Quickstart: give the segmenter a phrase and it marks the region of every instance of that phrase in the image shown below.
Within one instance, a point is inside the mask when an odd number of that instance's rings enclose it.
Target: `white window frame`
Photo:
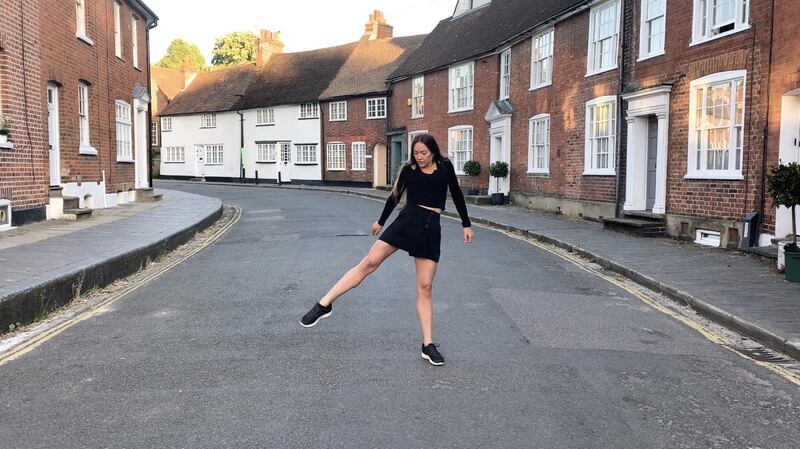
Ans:
[[[329,121],[333,122],[338,121],[347,121],[347,101],[337,101],[329,103]]]
[[[201,115],[201,124],[200,128],[203,129],[212,128],[216,128],[216,113],[205,113]]]
[[[747,75],[746,70],[738,70],[718,73],[699,78],[690,82],[689,127],[688,158],[686,179],[708,179],[743,180],[742,168],[744,163],[744,157],[745,143],[747,139],[745,134],[746,124],[744,117],[747,111],[746,107]],[[731,118],[728,154],[728,170],[721,169],[713,170],[707,168],[709,148],[698,148],[699,142],[707,141],[705,129],[697,129],[698,119],[698,109],[705,111],[707,104],[698,105],[698,91],[717,85],[722,85],[730,82],[732,89],[731,95],[733,100],[730,105],[729,116]],[[736,124],[736,109],[735,89],[737,82],[741,82],[741,124]],[[741,147],[738,160],[735,160],[736,154],[736,127],[741,127]],[[703,101],[707,100],[707,96],[703,93]],[[701,138],[697,139],[700,132]],[[739,169],[735,168],[738,163]]]
[[[500,53],[500,73],[499,100],[503,100],[508,99],[510,95],[511,73],[511,48],[508,48]]]
[[[694,243],[706,246],[719,247],[721,246],[721,236],[720,232],[716,231],[697,229],[696,232],[696,238]]]
[[[91,45],[94,45],[93,41],[88,37],[87,32],[87,25],[86,0],[75,0],[76,10],[76,36],[80,39]]]
[[[115,41],[115,57],[122,59],[122,45],[121,22],[121,6],[118,1],[114,0],[113,3],[114,27]]]
[[[533,116],[529,120],[529,127],[528,140],[529,144],[528,153],[528,169],[527,173],[534,174],[549,174],[550,140],[550,127],[551,125],[550,114],[545,113]],[[541,165],[537,164],[537,149],[541,148],[543,155],[543,162]],[[544,127],[544,134],[535,131],[541,131],[541,127]],[[538,137],[542,138],[541,142]]]
[[[138,19],[134,14],[131,17],[131,40],[132,54],[132,63],[134,68],[139,69],[138,31]]]
[[[318,164],[317,147],[319,146],[316,144],[295,144],[295,164],[299,164],[312,165]]]
[[[448,93],[449,91],[449,103],[448,113],[452,113],[473,110],[474,108],[474,61],[451,66],[448,71],[449,75]],[[467,99],[466,106],[456,107],[456,101],[461,98]],[[457,97],[456,92],[462,89],[465,94],[463,97]],[[460,69],[466,69],[465,76],[459,76]],[[458,80],[463,80],[465,85],[462,86],[460,82],[456,85]]]
[[[609,0],[592,6],[590,14],[590,24],[588,38],[588,42],[587,77],[616,69],[618,66],[618,58],[619,36],[621,19],[620,10],[621,0]],[[600,18],[605,11],[613,11],[614,15],[613,34],[603,39],[599,39],[600,27]],[[611,62],[606,66],[602,66],[602,57],[600,60],[600,65],[596,65],[598,53],[598,48],[602,49],[602,40],[611,39],[610,45],[611,49]]]
[[[256,145],[257,152],[256,153],[256,163],[273,163],[277,162],[278,145],[277,142],[257,142]]]
[[[554,28],[550,28],[532,37],[531,44],[531,67],[530,90],[533,90],[552,85],[553,78],[554,44]],[[540,77],[542,72],[541,67],[546,65],[547,71],[547,77]],[[545,51],[538,52],[540,49]]]
[[[387,106],[388,106],[386,97],[380,97],[378,98],[374,98],[366,99],[366,119],[385,119],[387,116]],[[382,115],[381,112],[381,103],[382,105]]]
[[[585,134],[585,166],[583,175],[612,176],[616,175],[615,160],[617,107],[617,96],[602,96],[594,99],[586,103]],[[598,136],[592,131],[596,129],[593,125],[592,120],[595,110],[604,105],[611,105],[611,110],[608,117],[608,135],[602,136]],[[597,168],[597,158],[600,139],[607,139],[607,149],[608,163],[606,168]]]
[[[205,157],[204,162],[205,166],[222,166],[224,163],[224,148],[223,144],[203,144]]]
[[[130,104],[122,100],[115,100],[115,121],[116,125],[115,129],[116,153],[116,158],[117,162],[133,162],[132,145],[132,109]]]
[[[361,141],[351,142],[351,171],[366,171],[366,142]]]
[[[152,146],[157,147],[159,146],[160,138],[158,130],[158,121],[156,120],[151,120],[151,135],[150,133],[151,142]]]
[[[709,18],[712,17],[712,12],[715,0],[694,0],[692,36],[692,46],[750,29],[751,26],[749,22],[750,14],[750,0],[731,0],[734,4],[734,18],[732,22],[730,20],[716,27]],[[727,25],[733,24],[733,28],[724,32],[715,33],[715,30]]]
[[[469,125],[461,125],[448,128],[448,156],[453,162],[456,174],[464,175],[463,166],[465,162],[472,159],[474,154],[474,133],[473,126]],[[469,145],[469,149],[457,151],[454,133],[464,132],[462,131],[470,131]],[[462,161],[459,157],[459,153],[466,153],[465,157]]]
[[[639,56],[637,61],[641,61],[665,54],[666,32],[666,14],[667,0],[641,0],[640,5],[640,24],[639,31],[640,36],[639,43]],[[661,24],[661,47],[652,51],[648,48],[651,40],[654,35],[651,31],[651,24],[659,21]],[[657,2],[661,4],[661,10],[657,11],[655,15],[651,15],[649,8],[651,4]]]
[[[311,102],[309,103],[304,103],[300,105],[300,110],[299,119],[315,119],[319,117],[319,110],[318,103]]]
[[[346,151],[344,142],[332,142],[327,144],[326,153],[326,171],[346,171]]]
[[[275,125],[274,116],[274,109],[270,108],[264,108],[256,110],[256,126]]]
[[[171,132],[172,130],[172,117],[161,117],[161,131],[164,132]]]
[[[424,117],[424,75],[412,78],[412,118],[420,118]]]
[[[78,82],[78,104],[79,126],[79,154],[90,155],[98,155],[97,150],[91,146],[90,139],[90,119],[89,108],[90,104],[89,85],[83,82]]]
[[[162,148],[163,162],[172,164],[177,163],[185,163],[185,147],[181,146],[169,146]]]

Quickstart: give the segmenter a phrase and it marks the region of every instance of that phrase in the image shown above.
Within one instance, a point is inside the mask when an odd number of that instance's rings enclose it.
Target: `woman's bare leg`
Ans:
[[[365,258],[357,265],[348,271],[328,292],[319,302],[323,306],[327,307],[335,300],[342,295],[353,288],[357,287],[370,273],[374,272],[383,261],[397,251],[396,247],[390,245],[382,240],[378,240],[371,248]]]
[[[417,276],[417,308],[423,340],[423,345],[427,345],[433,342],[432,337],[432,329],[433,309],[431,296],[433,283],[437,267],[437,263],[429,259],[421,258],[415,258],[415,264]]]

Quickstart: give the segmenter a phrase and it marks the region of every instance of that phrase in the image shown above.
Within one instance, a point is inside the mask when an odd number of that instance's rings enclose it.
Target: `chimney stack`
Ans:
[[[265,29],[260,30],[260,35],[257,41],[257,49],[256,62],[257,66],[262,66],[267,63],[271,56],[278,53],[282,53],[284,45],[280,40],[280,32],[272,32]]]
[[[371,40],[387,38],[393,38],[393,27],[387,23],[382,12],[378,10],[374,10],[374,13],[369,16],[369,21],[365,26],[365,32],[361,39]]]

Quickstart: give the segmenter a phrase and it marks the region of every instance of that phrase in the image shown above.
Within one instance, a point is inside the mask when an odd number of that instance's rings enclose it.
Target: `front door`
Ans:
[[[58,186],[61,184],[60,163],[60,147],[59,124],[58,93],[58,87],[52,84],[48,84],[47,89],[48,123],[49,154],[50,168],[50,186]]]
[[[406,161],[405,139],[404,135],[393,136],[391,143],[389,182],[394,183],[401,168]]]
[[[646,210],[652,210],[655,204],[656,190],[656,182],[657,178],[656,173],[657,167],[658,147],[657,149],[658,139],[658,119],[654,116],[650,116],[648,121],[647,170],[647,185]]]
[[[199,144],[196,148],[196,168],[195,173],[196,177],[200,178],[204,178],[204,168],[205,164],[204,160],[205,154],[205,147]]]
[[[800,162],[800,89],[783,96],[782,100],[781,111],[780,145],[779,152],[780,162],[785,164],[793,162]],[[782,206],[778,208],[776,216],[776,237],[782,238],[792,233],[792,218],[791,210]],[[800,220],[800,211],[796,211],[796,220]]]
[[[283,142],[279,143],[280,159],[278,166],[278,170],[280,174],[280,178],[281,182],[291,182],[291,167],[292,163],[291,154],[291,142]]]
[[[505,133],[502,134],[492,134],[490,142],[490,164],[500,161],[506,162],[509,166],[509,175],[504,178],[495,178],[490,175],[489,180],[489,193],[508,193],[510,185],[510,159],[504,150]]]

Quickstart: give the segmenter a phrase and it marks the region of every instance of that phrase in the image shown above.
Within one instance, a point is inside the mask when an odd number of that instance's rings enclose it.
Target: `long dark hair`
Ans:
[[[402,198],[401,197],[404,192],[400,192],[398,187],[399,183],[400,175],[406,167],[415,170],[419,169],[417,162],[413,155],[414,146],[418,143],[422,143],[430,150],[433,155],[433,162],[438,164],[438,163],[447,159],[441,152],[439,145],[433,136],[427,133],[415,135],[411,143],[409,153],[409,159],[399,171],[395,180],[391,193],[397,203],[401,203]]]

